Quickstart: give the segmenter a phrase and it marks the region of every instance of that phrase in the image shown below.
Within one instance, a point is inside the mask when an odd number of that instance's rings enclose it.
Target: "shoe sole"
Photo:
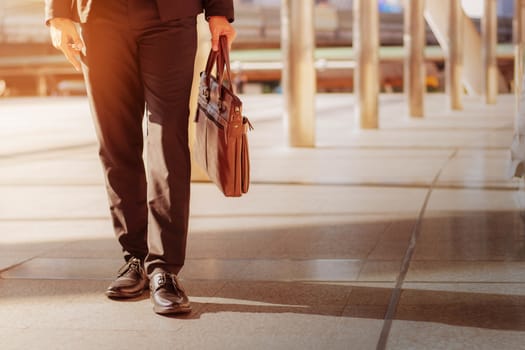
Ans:
[[[160,307],[154,306],[153,309],[155,313],[162,315],[163,315],[186,314],[191,312],[192,310],[191,306],[189,305],[183,305],[185,306],[180,306],[176,308],[170,308]]]
[[[106,291],[105,294],[108,298],[113,299],[129,299],[138,297],[145,293],[149,288],[145,288],[134,293],[124,293],[112,291]]]

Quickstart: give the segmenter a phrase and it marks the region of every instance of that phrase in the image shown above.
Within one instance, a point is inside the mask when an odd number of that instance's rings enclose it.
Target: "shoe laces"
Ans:
[[[137,258],[131,258],[119,269],[118,273],[118,277],[120,277],[124,275],[130,271],[135,271],[139,273],[142,267],[141,265],[141,261]]]
[[[157,289],[164,288],[171,292],[175,292],[176,294],[180,296],[181,294],[182,289],[179,284],[176,278],[176,276],[168,273],[161,273],[157,278]]]

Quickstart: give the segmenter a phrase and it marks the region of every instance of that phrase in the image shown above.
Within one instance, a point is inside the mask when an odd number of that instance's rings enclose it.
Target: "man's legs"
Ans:
[[[99,153],[104,172],[112,217],[116,235],[124,250],[125,254],[144,259],[147,253],[146,237],[147,223],[146,180],[142,156],[143,147],[142,122],[144,111],[144,97],[134,52],[134,43],[121,31],[110,28],[110,24],[101,20],[92,22],[84,27],[83,34],[87,51],[87,64],[84,69],[96,131],[100,144]]]
[[[188,143],[189,100],[193,78],[193,71],[197,40],[196,17],[162,22],[157,9],[151,2],[140,0],[129,0],[135,6],[130,13],[141,14],[133,16],[133,25],[137,29],[138,54],[141,74],[148,113],[147,137],[148,201],[149,208],[148,225],[148,255],[146,259],[146,270],[151,279],[150,290],[155,312],[162,314],[168,314],[189,312],[191,308],[187,297],[177,275],[184,264],[189,214],[190,186],[190,157]]]
[[[127,0],[109,1],[106,8],[95,8],[89,22],[81,29],[86,48],[86,55],[83,60],[83,68],[96,131],[100,143],[99,153],[104,172],[112,219],[116,235],[121,245],[128,265],[121,271],[117,280],[110,285],[106,294],[111,297],[130,297],[140,295],[147,286],[147,280],[142,265],[147,254],[147,216],[146,177],[142,157],[143,145],[142,122],[145,107],[143,89],[137,58],[137,46],[133,33],[127,25]]]
[[[189,213],[190,187],[190,157],[188,143],[189,100],[193,76],[193,70],[196,46],[196,18],[187,18],[160,24],[143,33],[139,40],[139,53],[141,70],[148,110],[147,153],[149,217],[148,224],[148,240],[149,252],[146,261],[147,272],[151,275],[156,271],[164,271],[177,274],[184,264]]]
[[[195,17],[167,22],[161,22],[154,2],[139,0],[118,0],[103,5],[83,28],[87,51],[87,58],[84,69],[98,136],[101,144],[100,154],[105,172],[115,230],[126,255],[146,260],[147,271],[152,278],[152,297],[157,312],[162,313],[186,312],[190,310],[189,303],[176,275],[184,264],[189,213],[190,167],[188,136],[189,99],[193,75],[193,67],[196,48],[196,21]],[[142,134],[141,123],[145,100],[148,107],[148,151],[147,155],[148,173],[147,204],[146,199],[146,182],[142,160]],[[141,277],[136,274],[130,277],[137,280]],[[136,266],[132,259],[128,267]],[[132,296],[127,294],[120,297]]]

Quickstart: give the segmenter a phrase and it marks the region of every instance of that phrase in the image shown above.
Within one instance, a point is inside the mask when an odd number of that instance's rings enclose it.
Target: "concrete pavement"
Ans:
[[[356,132],[353,117],[353,96],[348,94],[317,96],[317,148],[293,149],[286,147],[281,117],[282,99],[278,95],[244,96],[245,111],[256,128],[250,135],[253,183],[248,195],[238,199],[225,199],[211,183],[193,183],[187,265],[181,275],[194,307],[193,314],[181,317],[163,317],[153,314],[148,296],[115,303],[102,293],[122,262],[118,245],[113,237],[87,102],[84,98],[0,99],[0,349],[335,349],[517,349],[525,347],[525,239],[522,215],[525,198],[521,182],[505,178],[513,126],[513,96],[501,96],[496,106],[486,106],[477,98],[466,98],[464,112],[448,112],[444,95],[428,95],[425,119],[408,119],[402,95],[381,95],[381,130]]]

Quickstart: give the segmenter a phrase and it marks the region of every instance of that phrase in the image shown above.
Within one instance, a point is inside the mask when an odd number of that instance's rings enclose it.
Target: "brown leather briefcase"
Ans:
[[[231,86],[232,82],[230,68],[229,52],[226,37],[221,35],[218,52],[210,51],[205,71],[201,73],[198,102],[198,107],[195,119],[196,125],[196,134],[193,152],[197,164],[205,170],[211,181],[215,183],[225,196],[237,198],[248,191],[250,180],[250,165],[247,133],[252,127],[248,119],[242,115],[242,102],[233,92]],[[216,76],[211,75],[214,65],[216,65]]]

